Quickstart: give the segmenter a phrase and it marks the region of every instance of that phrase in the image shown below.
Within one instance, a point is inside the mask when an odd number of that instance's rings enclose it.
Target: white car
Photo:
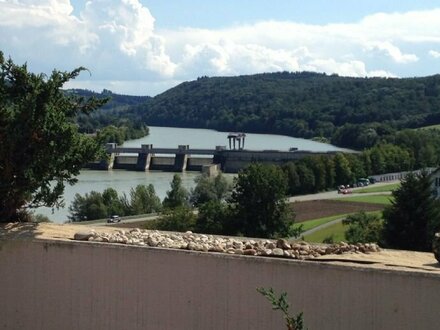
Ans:
[[[121,219],[118,215],[112,215],[112,216],[108,218],[107,223],[118,223],[122,220]]]

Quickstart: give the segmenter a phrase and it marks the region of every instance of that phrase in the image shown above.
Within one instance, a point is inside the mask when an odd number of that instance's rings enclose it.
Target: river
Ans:
[[[68,207],[73,200],[76,193],[83,195],[93,190],[100,192],[109,187],[113,187],[120,193],[128,193],[131,188],[139,184],[153,184],[157,194],[162,200],[165,196],[174,173],[158,172],[136,172],[120,170],[100,171],[83,170],[78,177],[78,183],[73,186],[66,186],[64,197],[65,207],[53,211],[48,208],[40,208],[35,211],[47,216],[56,223],[62,223],[68,220]],[[204,129],[173,128],[165,127],[150,127],[150,135],[139,139],[127,141],[122,146],[131,147],[138,147],[142,144],[152,144],[157,147],[175,148],[179,145],[188,145],[192,148],[213,148],[220,145],[228,145],[227,133]],[[301,150],[322,151],[343,150],[332,145],[320,143],[308,140],[279,135],[259,134],[246,134],[245,149],[256,150],[268,149],[287,150],[293,146]],[[187,172],[182,174],[182,183],[188,190],[194,186],[194,179],[200,173]]]

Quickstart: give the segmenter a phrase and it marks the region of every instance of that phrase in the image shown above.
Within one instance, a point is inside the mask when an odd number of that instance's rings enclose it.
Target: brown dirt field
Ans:
[[[376,204],[357,202],[345,202],[330,200],[317,200],[313,201],[296,202],[291,204],[292,208],[296,215],[295,220],[297,222],[301,222],[314,219],[336,215],[340,214],[344,214],[357,212],[362,210],[367,211],[376,211],[384,209],[384,205],[380,204]]]

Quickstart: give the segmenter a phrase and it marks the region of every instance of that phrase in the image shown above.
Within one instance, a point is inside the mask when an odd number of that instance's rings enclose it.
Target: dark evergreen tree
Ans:
[[[384,240],[388,247],[400,249],[423,251],[430,251],[431,249],[434,233],[440,229],[440,207],[439,203],[432,194],[431,181],[430,175],[426,171],[418,175],[413,173],[408,174],[401,182],[400,188],[392,192],[394,199],[391,205],[383,211],[384,222]]]

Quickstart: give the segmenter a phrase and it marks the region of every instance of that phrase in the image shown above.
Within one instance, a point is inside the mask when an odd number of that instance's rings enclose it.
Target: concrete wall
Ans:
[[[199,166],[208,165],[212,164],[212,157],[210,158],[195,157],[191,157],[189,158],[188,159],[188,166]]]
[[[114,166],[115,166],[119,164],[123,165],[126,164],[134,165],[137,164],[138,156],[117,156],[115,157]]]
[[[307,329],[438,329],[438,313],[440,309],[440,276],[423,273],[390,271],[268,258],[245,257],[182,251],[60,241],[0,241],[0,329],[236,329],[285,329],[280,312],[272,311],[270,304],[254,289],[262,286],[286,291],[294,311],[303,311]]]
[[[151,162],[150,166],[161,165],[171,165],[173,166],[175,161],[175,157],[155,156],[154,155],[151,159]]]

